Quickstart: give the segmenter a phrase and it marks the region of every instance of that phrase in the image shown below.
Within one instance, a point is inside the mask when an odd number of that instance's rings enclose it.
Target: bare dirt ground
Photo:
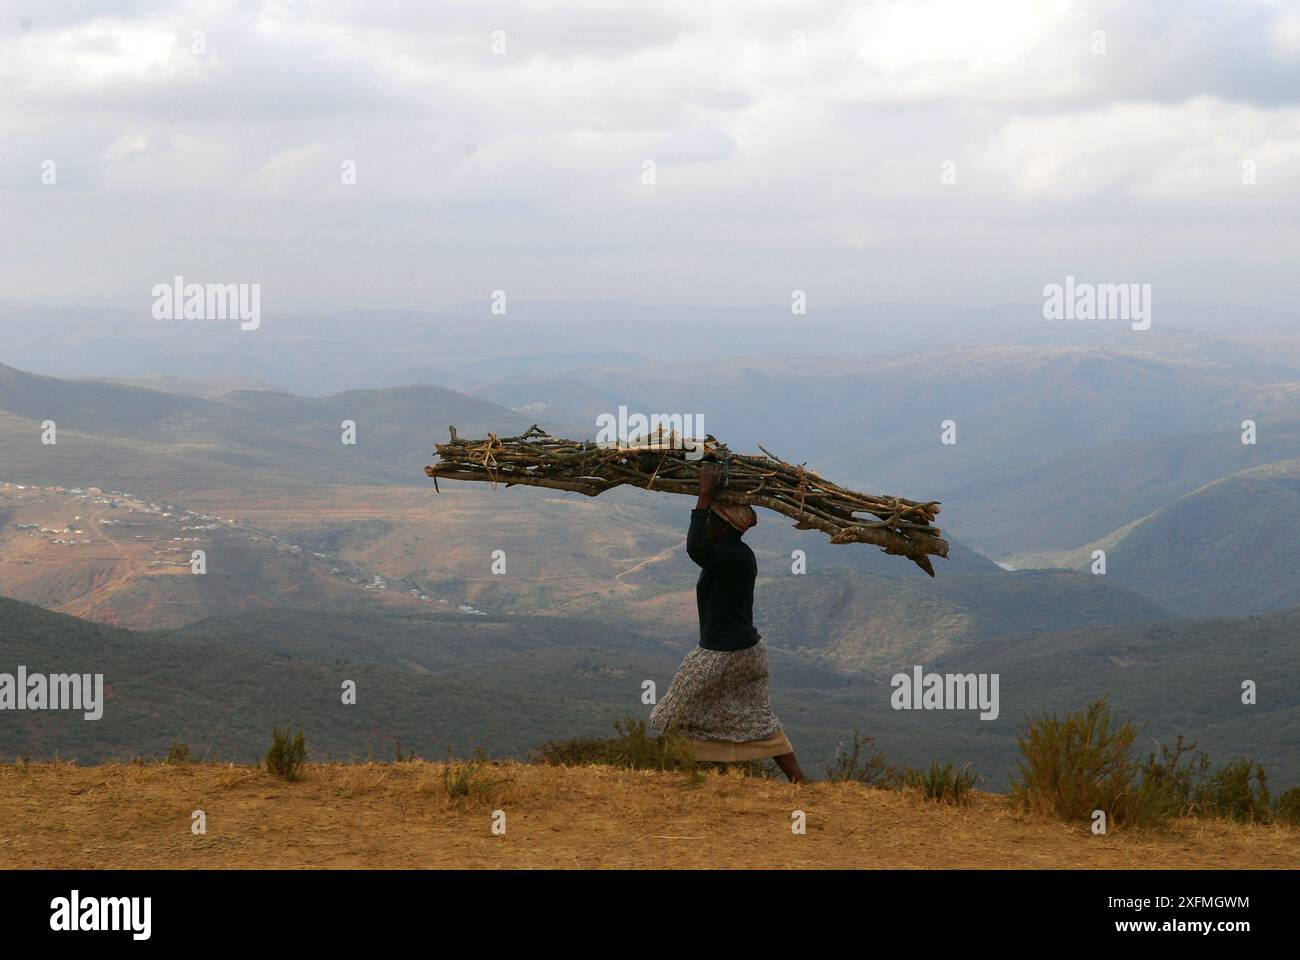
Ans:
[[[290,783],[254,768],[217,765],[77,767],[60,763],[0,766],[0,868],[1144,868],[1295,868],[1300,862],[1300,830],[1212,821],[1180,821],[1164,832],[1091,834],[1086,826],[1029,820],[1011,811],[1004,797],[980,793],[968,807],[940,806],[914,795],[825,782],[801,787],[729,773],[711,773],[695,785],[685,775],[619,770],[606,767],[564,768],[505,763],[484,766],[469,797],[448,796],[441,764],[307,765],[302,780]],[[791,832],[792,812],[806,812],[806,835]],[[195,809],[206,814],[206,835],[190,831]],[[506,834],[492,834],[492,814],[504,811]]]

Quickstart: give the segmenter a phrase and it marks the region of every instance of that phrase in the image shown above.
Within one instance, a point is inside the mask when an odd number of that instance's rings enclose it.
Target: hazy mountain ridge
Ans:
[[[1164,507],[1131,528],[1107,552],[1108,575],[1183,614],[1195,616],[1260,614],[1293,606],[1300,600],[1300,555],[1295,531],[1300,530],[1300,460],[1249,469],[1216,481]]]
[[[488,402],[433,385],[349,392],[319,399],[267,391],[234,391],[215,401],[96,381],[64,381],[0,367],[0,443],[4,446],[6,479],[28,483],[125,487],[174,498],[194,488],[242,486],[248,482],[319,483],[362,482],[425,484],[423,468],[431,459],[433,443],[446,437],[449,424],[469,435],[526,429],[534,420]],[[42,421],[56,421],[56,444],[42,444]],[[342,444],[344,420],[356,423],[356,444]]]
[[[1025,571],[988,576],[975,574],[952,574],[931,585],[908,581],[887,581],[842,570],[828,577],[765,580],[756,596],[756,616],[768,641],[822,659],[840,669],[886,671],[934,660],[995,637],[1025,634],[1044,635],[1064,629],[1161,619],[1170,615],[1155,603],[1089,575],[1063,571]],[[816,622],[819,628],[811,633],[806,625]]]

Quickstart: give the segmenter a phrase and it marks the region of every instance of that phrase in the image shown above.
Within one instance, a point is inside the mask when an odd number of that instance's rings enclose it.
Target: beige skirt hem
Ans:
[[[690,744],[696,761],[717,762],[740,762],[784,755],[793,752],[793,748],[783,731],[779,728],[774,734],[764,739],[739,742],[691,739]]]

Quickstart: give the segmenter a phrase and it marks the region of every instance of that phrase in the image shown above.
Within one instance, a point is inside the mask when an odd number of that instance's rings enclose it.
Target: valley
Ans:
[[[702,409],[712,430],[742,447],[758,441],[849,483],[944,501],[940,521],[953,548],[933,581],[871,547],[833,545],[765,511],[747,538],[759,561],[755,619],[772,655],[776,707],[810,765],[828,765],[856,730],[873,737],[893,762],[969,761],[999,790],[1014,766],[1014,726],[1033,710],[1073,708],[1105,694],[1158,738],[1195,737],[1218,758],[1253,755],[1285,782],[1296,777],[1296,662],[1284,639],[1300,599],[1295,505],[1297,354],[1280,349],[1268,363],[1247,339],[1207,360],[1198,337],[1154,334],[1145,352],[1091,342],[864,357],[747,357],[707,376],[707,364],[592,363],[572,355],[517,355],[512,381],[467,354],[443,371],[460,388],[395,386],[308,397],[283,392],[292,378],[242,366],[205,378],[124,376],[130,383],[64,380],[0,367],[0,595],[79,618],[61,623],[69,644],[16,648],[35,660],[56,649],[76,660],[99,648],[130,691],[100,728],[27,727],[10,750],[105,759],[160,753],[174,737],[198,740],[209,757],[250,758],[274,721],[307,723],[324,758],[383,755],[397,739],[428,756],[483,747],[500,756],[524,756],[550,738],[608,735],[616,718],[645,713],[638,691],[651,679],[662,693],[697,634],[693,566],[682,549],[690,500],[622,488],[593,499],[554,491],[427,482],[431,447],[454,423],[464,436],[522,429],[536,420],[579,437],[605,408]],[[1002,676],[1000,720],[889,710],[889,675],[915,667]],[[386,692],[359,715],[337,715],[328,705],[345,673]],[[1260,444],[1243,448],[1231,426],[1242,407],[1261,418]],[[1237,677],[1263,682],[1267,695],[1254,711],[1235,710]],[[963,410],[956,447],[940,447],[934,425],[957,403]],[[0,620],[12,637],[34,610],[7,605]],[[92,630],[127,627],[132,657]],[[39,423],[58,421],[58,445],[41,445]],[[1108,551],[1106,575],[1090,573],[1091,549]],[[357,422],[357,445],[339,443],[342,420]],[[203,550],[206,574],[190,573],[193,550]]]

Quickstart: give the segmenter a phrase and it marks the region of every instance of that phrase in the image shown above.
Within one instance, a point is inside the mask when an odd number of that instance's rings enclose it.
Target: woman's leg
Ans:
[[[795,753],[790,753],[774,757],[775,762],[791,783],[806,783],[807,779],[798,764]]]
[[[695,735],[692,731],[698,728],[709,729],[725,666],[726,659],[715,652],[696,647],[687,654],[670,684],[669,690],[658,702],[650,714],[650,724],[663,732],[675,725],[690,737]]]

